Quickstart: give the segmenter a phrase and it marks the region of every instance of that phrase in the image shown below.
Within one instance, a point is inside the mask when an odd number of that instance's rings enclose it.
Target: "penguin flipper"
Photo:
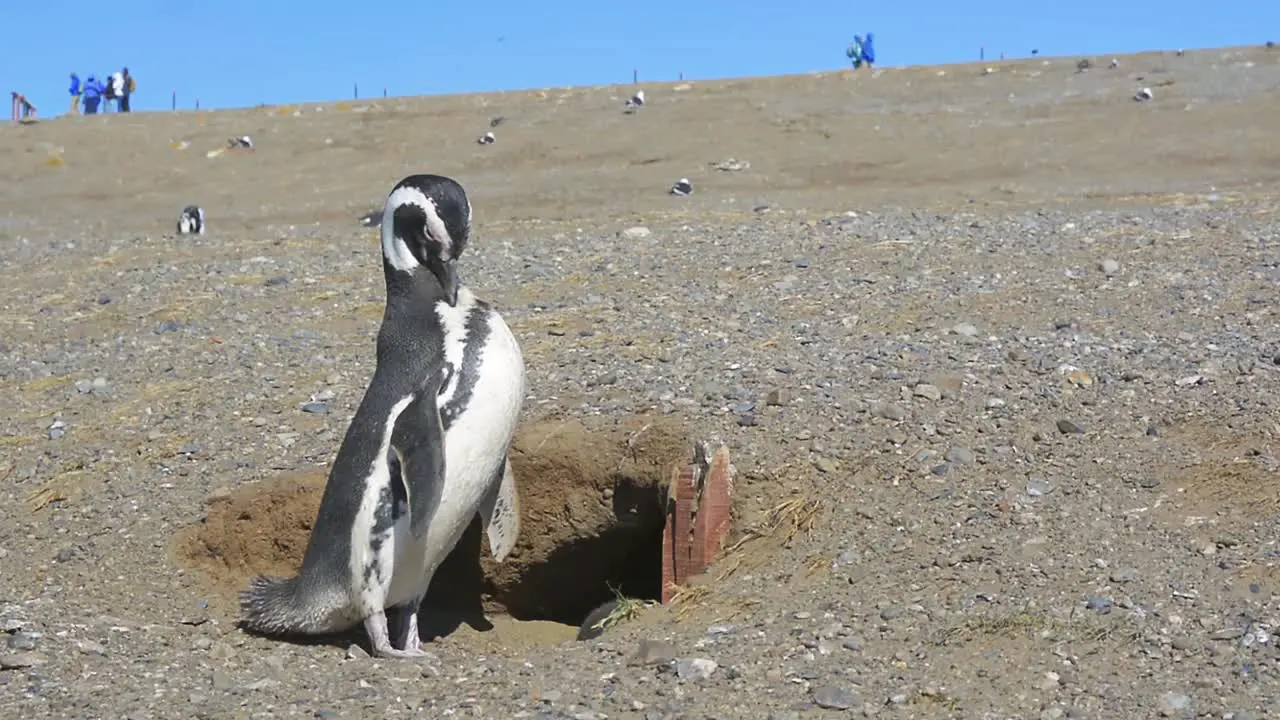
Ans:
[[[487,536],[491,553],[496,561],[501,562],[515,546],[520,531],[519,498],[509,458],[505,456],[500,471],[501,475],[493,485],[490,491],[483,500],[479,509],[479,514]]]
[[[445,480],[445,437],[437,398],[439,390],[448,379],[447,367],[439,383],[428,382],[414,394],[414,398],[397,417],[392,433],[391,445],[399,457],[402,481],[405,485],[409,503],[410,529],[413,536],[420,539],[425,535],[431,518],[439,504]]]

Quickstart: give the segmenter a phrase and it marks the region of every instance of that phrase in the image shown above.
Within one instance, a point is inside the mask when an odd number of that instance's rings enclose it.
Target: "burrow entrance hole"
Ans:
[[[661,590],[662,547],[667,489],[674,465],[690,463],[693,444],[681,425],[667,418],[634,416],[618,420],[600,420],[589,427],[579,420],[547,419],[525,422],[518,432],[510,455],[520,497],[521,533],[515,549],[501,564],[492,560],[477,519],[434,577],[421,617],[425,634],[443,635],[462,622],[486,630],[483,615],[505,616],[518,621],[549,621],[577,627],[592,610],[619,595],[658,601]],[[283,476],[211,495],[203,519],[178,533],[173,551],[180,564],[198,571],[209,587],[212,602],[233,618],[236,614],[236,596],[255,574],[288,576],[298,572],[325,483],[325,470]]]

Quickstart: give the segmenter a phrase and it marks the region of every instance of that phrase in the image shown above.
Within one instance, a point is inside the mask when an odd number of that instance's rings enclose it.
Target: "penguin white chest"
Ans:
[[[391,605],[424,592],[435,572],[480,510],[483,500],[497,491],[517,424],[525,390],[525,369],[517,341],[500,316],[463,289],[455,307],[441,302],[437,313],[444,330],[444,359],[455,372],[436,400],[445,430],[445,477],[439,501],[423,539],[415,542],[410,533],[408,516],[398,518],[395,525],[396,569],[390,595]]]

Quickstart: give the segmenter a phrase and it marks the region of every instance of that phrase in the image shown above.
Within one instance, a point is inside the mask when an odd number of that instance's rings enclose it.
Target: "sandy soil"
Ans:
[[[647,107],[624,115],[629,86],[67,119],[0,128],[0,390],[7,406],[0,427],[0,699],[19,717],[804,717],[838,713],[915,718],[1280,717],[1280,404],[1280,257],[1276,235],[1280,50],[1237,48],[1128,56],[1080,73],[1073,58],[645,86]],[[358,223],[404,174],[445,173],[465,184],[477,213],[464,278],[501,308],[525,350],[532,386],[514,459],[524,499],[522,543],[509,563],[493,564],[473,529],[432,591],[432,658],[417,664],[369,659],[359,634],[307,643],[252,637],[235,628],[234,594],[254,572],[288,573],[302,554],[326,469],[371,373],[383,292],[375,231]],[[589,642],[573,641],[578,621],[615,591],[652,598],[661,484],[697,438],[727,442],[741,475],[730,546],[710,573],[669,607],[655,608]],[[199,238],[173,235],[180,209],[202,205],[210,231]],[[252,136],[253,151],[220,151],[238,135]],[[691,198],[666,194],[679,177],[693,181]],[[474,143],[498,116],[495,145]],[[750,166],[729,172],[713,166],[733,158]]]

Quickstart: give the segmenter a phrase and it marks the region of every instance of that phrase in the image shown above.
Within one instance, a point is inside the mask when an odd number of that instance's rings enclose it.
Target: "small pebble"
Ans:
[[[895,404],[876,405],[873,409],[873,414],[879,417],[895,421],[901,421],[905,419],[907,414],[904,408]]]
[[[1174,692],[1168,692],[1160,696],[1158,703],[1159,710],[1163,716],[1172,716],[1180,713],[1190,707],[1191,703],[1191,698],[1185,694]]]
[[[1138,580],[1139,574],[1135,568],[1125,567],[1115,569],[1110,573],[1109,577],[1112,582],[1119,583],[1126,583]]]
[[[19,632],[10,636],[7,643],[8,649],[16,651],[28,651],[35,650],[39,643],[39,636],[29,633]]]
[[[1053,492],[1053,486],[1045,479],[1037,477],[1033,477],[1028,480],[1026,487],[1026,492],[1028,496],[1035,497],[1041,497],[1046,496]]]
[[[83,640],[76,643],[77,649],[83,654],[89,655],[104,656],[107,654],[107,649],[101,644],[93,641]]]
[[[1109,598],[1101,596],[1090,596],[1086,601],[1086,608],[1094,610],[1102,614],[1110,613],[1113,608],[1113,601]]]

